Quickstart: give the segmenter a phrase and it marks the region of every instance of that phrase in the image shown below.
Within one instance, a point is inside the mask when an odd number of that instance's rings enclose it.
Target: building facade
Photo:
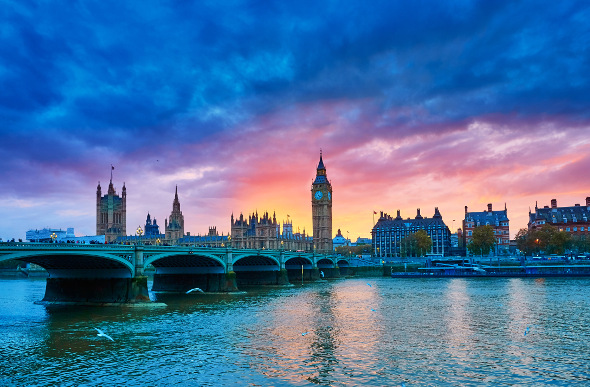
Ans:
[[[349,239],[345,238],[342,234],[340,229],[337,230],[337,235],[334,237],[332,241],[334,250],[338,247],[346,246],[350,246],[351,244]]]
[[[558,207],[556,198],[551,200],[551,206],[545,206],[539,209],[536,203],[534,212],[529,211],[529,216],[528,229],[531,230],[542,227],[545,223],[555,227],[560,231],[564,231],[574,236],[586,236],[590,234],[590,197],[586,197],[586,202],[584,207],[579,204],[567,207]]]
[[[144,228],[144,234],[146,237],[150,237],[155,236],[160,237],[159,225],[157,224],[157,220],[154,218],[152,222],[151,217],[149,213],[147,215],[146,222]]]
[[[106,243],[114,242],[120,236],[126,236],[126,189],[125,184],[123,184],[121,196],[117,195],[112,182],[112,172],[107,194],[102,197],[100,181],[98,184],[96,195],[96,235],[104,235]]]
[[[450,230],[443,221],[440,212],[436,206],[435,212],[432,218],[422,217],[418,208],[415,219],[403,219],[400,214],[400,210],[397,211],[397,216],[393,218],[381,210],[379,219],[372,230],[372,245],[373,255],[382,258],[392,258],[401,257],[408,248],[404,245],[406,237],[420,230],[424,230],[431,239],[432,243],[430,254],[445,256],[450,254]]]
[[[283,222],[282,230],[279,222],[277,222],[275,213],[271,218],[268,212],[259,217],[257,212],[250,215],[245,219],[242,213],[235,221],[232,213],[231,218],[231,247],[236,248],[267,249],[302,251],[312,251],[313,247],[313,237],[306,235],[305,228],[302,233],[294,233],[291,221]]]
[[[313,239],[316,250],[322,252],[333,252],[332,229],[332,187],[330,181],[327,179],[326,170],[322,159],[322,155],[320,151],[320,158],[316,173],[316,177],[312,184],[311,189],[312,218],[313,230]]]
[[[220,247],[218,248],[230,247],[230,243],[231,239],[229,235],[223,235],[223,232],[220,236],[217,231],[215,226],[209,228],[208,235],[197,235],[191,236],[189,232],[185,237],[181,238],[178,242],[179,245],[189,246],[210,247]]]
[[[165,239],[166,243],[176,244],[178,240],[184,237],[184,217],[180,208],[180,202],[179,204],[177,185],[175,191],[175,196],[172,207],[172,211],[168,219],[165,219]]]
[[[471,240],[473,232],[476,227],[490,225],[494,230],[494,234],[496,241],[495,254],[508,254],[509,252],[510,243],[509,220],[507,216],[507,212],[506,203],[504,210],[498,211],[492,211],[492,204],[490,203],[487,208],[487,211],[477,212],[469,212],[467,206],[465,206],[465,217],[463,221],[463,229],[464,246],[467,246]]]

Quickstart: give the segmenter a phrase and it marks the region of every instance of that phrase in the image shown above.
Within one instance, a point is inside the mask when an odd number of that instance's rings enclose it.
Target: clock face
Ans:
[[[328,192],[328,199],[331,200],[331,194],[332,193]]]
[[[316,200],[320,200],[323,196],[323,194],[320,190],[316,191],[314,196]]]

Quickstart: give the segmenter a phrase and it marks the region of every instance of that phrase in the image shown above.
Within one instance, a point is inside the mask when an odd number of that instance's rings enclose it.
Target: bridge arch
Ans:
[[[0,262],[10,260],[17,260],[38,265],[46,270],[51,278],[132,278],[134,273],[133,252],[119,254],[107,253],[103,252],[99,253],[92,251],[85,251],[62,249],[55,249],[44,251],[23,251],[7,254],[0,256]]]
[[[248,254],[241,254],[233,258],[233,271],[259,271],[261,270],[266,271],[275,271],[280,270],[280,263],[278,258],[272,254],[256,253],[252,253]]]
[[[224,273],[226,266],[223,259],[215,255],[203,252],[184,251],[182,252],[168,252],[150,255],[144,259],[144,268],[150,265],[154,266],[157,274],[175,274],[173,273],[190,274]]]

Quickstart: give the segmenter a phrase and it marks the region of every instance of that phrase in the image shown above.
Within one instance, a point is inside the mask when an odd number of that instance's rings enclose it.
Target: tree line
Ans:
[[[515,237],[516,247],[525,255],[542,254],[540,253],[562,255],[568,251],[574,254],[579,254],[590,251],[590,239],[583,235],[577,236],[573,236],[569,233],[564,231],[559,231],[556,227],[546,224],[539,228],[530,230],[523,228],[519,230]]]

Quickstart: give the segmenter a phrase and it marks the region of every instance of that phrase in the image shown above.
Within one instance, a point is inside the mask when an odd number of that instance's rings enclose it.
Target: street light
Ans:
[[[136,233],[138,237],[138,242],[142,241],[141,240],[141,237],[143,233],[143,228],[142,230],[141,226],[137,226],[139,227],[137,228]]]
[[[57,240],[57,234],[56,236],[55,232],[51,234],[50,237],[52,239],[52,243],[55,243],[56,238]]]

